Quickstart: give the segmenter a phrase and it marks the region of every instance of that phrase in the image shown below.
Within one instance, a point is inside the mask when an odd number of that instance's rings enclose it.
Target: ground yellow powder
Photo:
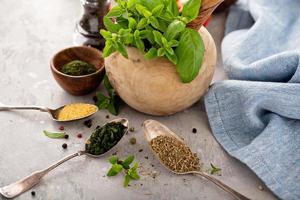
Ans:
[[[80,103],[76,103],[74,104],[70,104],[65,106],[58,114],[57,118],[62,121],[73,120],[83,118],[88,116],[96,112],[98,109],[95,105]]]

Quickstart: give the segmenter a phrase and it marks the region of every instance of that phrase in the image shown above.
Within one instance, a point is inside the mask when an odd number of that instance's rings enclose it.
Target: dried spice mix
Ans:
[[[173,137],[167,136],[159,136],[153,139],[152,139],[150,143],[151,147],[156,154],[157,154],[163,164],[171,170],[178,173],[181,173],[193,171],[199,171],[200,169],[200,164],[199,159],[196,154],[193,153],[187,145]]]
[[[58,114],[57,118],[59,119],[57,120],[65,121],[79,119],[90,115],[94,113],[98,110],[96,106],[90,104],[78,103],[74,103],[76,104],[71,104],[67,105],[61,109],[61,110]]]

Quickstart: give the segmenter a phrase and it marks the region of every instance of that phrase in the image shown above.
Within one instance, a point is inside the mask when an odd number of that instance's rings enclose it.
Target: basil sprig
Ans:
[[[201,0],[189,0],[185,3],[180,13],[175,0],[117,0],[117,5],[110,10],[103,20],[107,30],[103,30],[99,31],[106,41],[102,56],[106,57],[117,51],[121,53],[124,57],[129,58],[125,47],[130,46],[138,48],[144,55],[146,59],[153,59],[157,57],[164,57],[171,61],[176,67],[177,71],[183,83],[188,83],[195,79],[199,72],[203,60],[204,52],[204,44],[198,32],[192,29],[187,28],[187,24],[197,17],[201,4]]]

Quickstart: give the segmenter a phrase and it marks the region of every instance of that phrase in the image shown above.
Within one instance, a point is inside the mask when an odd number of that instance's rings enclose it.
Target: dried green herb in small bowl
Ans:
[[[97,71],[96,67],[95,66],[83,61],[79,60],[74,60],[66,64],[61,68],[61,72],[68,75],[75,76],[79,76],[91,74]]]

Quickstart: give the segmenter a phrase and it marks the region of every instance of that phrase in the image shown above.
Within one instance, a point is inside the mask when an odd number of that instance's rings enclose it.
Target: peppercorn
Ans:
[[[62,143],[62,148],[65,149],[67,148],[67,144],[65,142],[63,145]]]
[[[78,133],[77,136],[78,138],[82,138],[82,134],[80,133]]]
[[[108,115],[106,115],[106,118],[109,119],[111,117]]]
[[[36,192],[35,191],[31,191],[31,195],[34,196],[36,195]]]
[[[129,131],[132,132],[134,132],[135,128],[134,130],[134,127],[130,127]]]
[[[67,134],[63,136],[65,137],[63,138],[68,139],[69,137],[69,135]]]
[[[193,133],[197,133],[197,129],[195,128],[193,128],[192,131]]]
[[[136,143],[136,138],[132,137],[131,139],[130,137],[130,144],[135,145]]]
[[[64,130],[64,126],[60,126],[59,129],[59,130],[63,131]]]
[[[145,159],[148,159],[148,156],[145,156]]]
[[[92,125],[92,120],[90,119],[85,121],[84,120],[84,125],[88,127],[89,129]]]
[[[144,149],[139,149],[139,152],[142,152],[143,150]]]

